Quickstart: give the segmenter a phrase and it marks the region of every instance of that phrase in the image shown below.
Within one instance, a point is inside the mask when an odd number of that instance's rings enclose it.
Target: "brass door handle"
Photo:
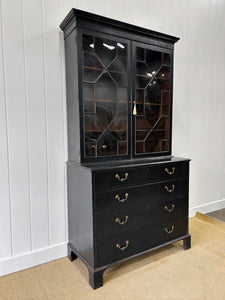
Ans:
[[[118,218],[115,219],[115,222],[121,225],[125,225],[126,224],[128,220],[128,216],[125,216],[125,217],[124,221],[122,221]]]
[[[175,167],[172,167],[172,171],[168,171],[170,170],[167,168],[165,168],[165,172],[170,175],[173,175],[175,172]]]
[[[172,204],[171,208],[170,209],[166,206],[164,207],[164,211],[165,210],[170,213],[174,210],[175,206],[175,204]]]
[[[170,190],[168,186],[165,186],[164,189],[169,193],[173,192],[175,190],[175,186],[176,185],[172,184],[172,188]]]
[[[120,196],[118,195],[115,196],[115,199],[118,200],[118,201],[123,203],[124,202],[128,199],[129,194],[127,193],[125,193],[125,198],[121,199],[120,200]]]
[[[167,234],[171,234],[174,230],[174,226],[173,224],[170,230],[167,229],[167,227],[165,228],[164,229]]]
[[[117,177],[118,181],[122,182],[126,181],[128,177],[128,173],[125,173],[125,177],[124,178],[120,178],[119,174],[116,174],[115,177],[116,179]]]
[[[118,242],[116,245],[116,249],[117,248],[122,251],[123,251],[128,248],[129,242],[129,240],[127,240],[125,246],[121,246]]]

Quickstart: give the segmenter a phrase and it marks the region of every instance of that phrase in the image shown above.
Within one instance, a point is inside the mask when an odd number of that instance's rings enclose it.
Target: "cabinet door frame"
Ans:
[[[170,88],[169,111],[169,135],[168,140],[169,144],[168,147],[168,151],[154,152],[150,153],[136,154],[136,116],[132,114],[132,157],[135,158],[153,157],[160,156],[167,156],[171,155],[172,141],[172,119],[173,91],[173,68],[174,54],[173,49],[166,48],[145,43],[138,42],[136,41],[132,41],[132,64],[131,62],[132,68],[132,103],[131,107],[133,112],[133,106],[136,101],[136,51],[137,47],[139,47],[155,51],[166,53],[171,55],[171,59],[170,66],[171,69],[170,74]]]
[[[132,80],[131,71],[131,42],[129,39],[123,38],[119,36],[112,35],[101,32],[96,31],[82,28],[78,28],[77,33],[77,53],[78,51],[77,60],[78,68],[79,104],[80,129],[80,148],[81,162],[96,162],[118,160],[125,159],[129,159],[131,156],[132,133],[131,116],[131,99],[132,95],[131,94],[132,90],[131,85]],[[85,157],[85,125],[83,95],[83,57],[82,53],[83,49],[83,35],[88,35],[100,38],[103,38],[114,41],[127,44],[127,71],[128,75],[127,96],[127,123],[128,121],[127,128],[127,155],[111,155],[101,156]]]

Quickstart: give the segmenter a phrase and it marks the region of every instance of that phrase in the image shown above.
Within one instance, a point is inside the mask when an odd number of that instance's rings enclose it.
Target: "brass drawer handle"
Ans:
[[[169,193],[173,192],[175,190],[175,186],[176,185],[172,184],[172,188],[170,190],[168,186],[165,186],[164,189]]]
[[[175,206],[175,204],[172,204],[171,208],[170,209],[166,206],[164,207],[164,211],[165,210],[170,213],[174,210]]]
[[[168,171],[170,170],[167,168],[165,168],[165,172],[170,175],[173,175],[175,172],[175,167],[172,167],[172,171]]]
[[[128,248],[129,243],[129,239],[128,241],[127,239],[126,244],[125,246],[121,246],[118,242],[116,245],[116,249],[117,248],[122,251],[123,251]]]
[[[171,234],[174,230],[174,225],[172,225],[171,230],[169,230],[166,228],[164,228],[164,229],[167,234]]]
[[[123,203],[124,202],[128,199],[129,194],[127,193],[125,193],[125,198],[121,199],[120,200],[120,196],[118,195],[115,196],[115,199],[118,200],[118,201]]]
[[[128,220],[128,216],[125,216],[125,217],[124,221],[122,221],[118,218],[115,219],[115,222],[121,225],[125,225],[126,224]]]
[[[125,173],[125,177],[124,178],[120,178],[119,174],[116,174],[115,177],[116,179],[117,177],[118,181],[122,182],[126,181],[128,177],[128,173]]]

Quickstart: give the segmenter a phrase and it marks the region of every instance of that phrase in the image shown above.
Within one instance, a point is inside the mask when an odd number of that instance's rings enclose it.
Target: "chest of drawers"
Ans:
[[[76,164],[68,161],[68,189],[69,235],[68,254],[71,260],[79,256],[87,266],[89,271],[89,283],[94,289],[103,285],[103,274],[105,269],[116,263],[179,240],[183,240],[185,249],[190,248],[190,236],[188,232],[188,193],[189,171],[189,159],[174,158],[134,161],[123,161],[119,165],[115,163],[99,164]]]

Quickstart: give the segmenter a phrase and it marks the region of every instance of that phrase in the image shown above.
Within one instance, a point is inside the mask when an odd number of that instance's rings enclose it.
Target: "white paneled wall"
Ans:
[[[0,7],[0,170],[0,275],[8,273],[66,255],[67,225],[65,162],[67,158],[66,116],[65,109],[65,78],[63,36],[59,29],[58,25],[72,7],[88,11],[180,37],[180,41],[175,45],[174,90],[173,145],[173,155],[192,157],[190,188],[190,206],[192,215],[197,210],[204,212],[225,206],[225,141],[224,137],[225,123],[225,83],[225,0],[94,0],[17,0],[0,0]]]

